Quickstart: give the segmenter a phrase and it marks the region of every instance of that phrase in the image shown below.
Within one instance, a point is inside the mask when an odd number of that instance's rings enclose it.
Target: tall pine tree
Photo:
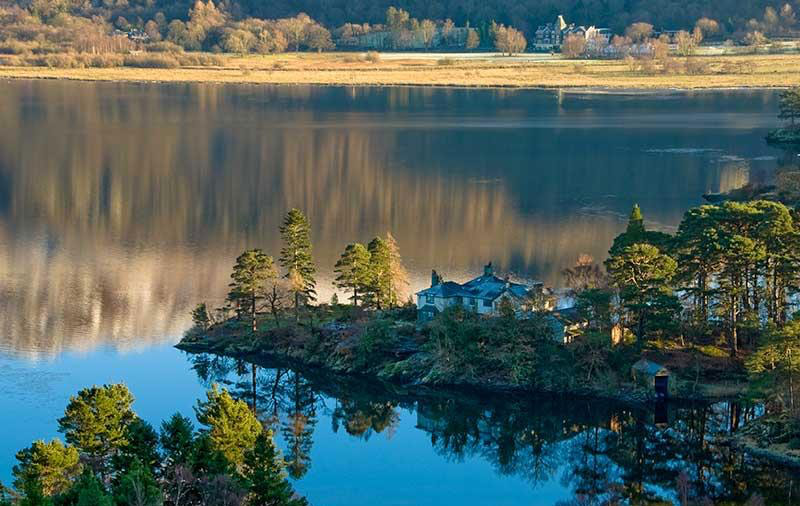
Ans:
[[[363,300],[364,292],[368,287],[369,283],[370,254],[366,247],[360,243],[352,243],[347,246],[335,266],[334,271],[337,276],[334,281],[334,285],[338,288],[352,292],[351,300],[356,307],[360,300]]]
[[[306,499],[295,498],[292,488],[286,478],[281,461],[269,432],[262,432],[257,438],[253,449],[245,454],[243,475],[246,480],[250,494],[248,500],[249,506],[303,506],[307,504]]]
[[[250,314],[252,330],[255,334],[257,327],[256,321],[258,306],[258,301],[263,299],[266,282],[277,277],[272,257],[268,256],[260,249],[250,249],[242,253],[237,259],[231,275],[232,281],[229,286],[230,290],[228,297],[229,300],[236,303],[240,313]]]
[[[294,295],[294,300],[296,317],[299,318],[299,308],[301,301],[307,302],[316,300],[316,283],[315,278],[316,268],[313,261],[310,225],[306,216],[299,209],[291,209],[288,213],[280,230],[284,245],[281,251],[279,262],[287,271],[286,277],[290,280],[290,288]]]

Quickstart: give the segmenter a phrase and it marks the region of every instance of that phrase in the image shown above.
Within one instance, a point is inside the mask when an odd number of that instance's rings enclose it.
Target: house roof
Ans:
[[[636,362],[631,368],[635,370],[651,376],[668,375],[670,371],[663,366],[654,362],[647,360],[643,358]]]
[[[530,287],[523,284],[507,281],[492,274],[484,274],[465,283],[461,284],[450,281],[441,283],[416,293],[420,296],[426,296],[431,295],[446,298],[460,296],[493,301],[504,294],[508,294],[514,297],[522,298],[528,294]],[[542,284],[538,282],[534,282],[535,287]]]

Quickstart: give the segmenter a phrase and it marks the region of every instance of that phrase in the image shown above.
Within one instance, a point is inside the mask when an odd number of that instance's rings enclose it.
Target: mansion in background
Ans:
[[[530,285],[512,282],[507,277],[501,278],[495,275],[491,262],[484,267],[483,275],[462,284],[450,281],[444,281],[436,271],[432,272],[431,287],[416,293],[418,321],[427,321],[431,320],[445,309],[452,306],[461,306],[479,315],[496,316],[500,313],[500,305],[503,299],[508,299],[517,311],[522,310],[538,298],[544,299],[544,287],[542,282],[535,282]],[[552,309],[551,306],[543,309]],[[548,301],[546,305],[552,304]]]
[[[570,35],[577,35],[585,38],[588,46],[596,45],[602,47],[607,46],[610,41],[612,34],[611,30],[607,28],[597,28],[594,26],[585,27],[572,24],[567,24],[562,15],[559,15],[556,21],[552,23],[539,26],[536,31],[533,45],[533,49],[539,51],[555,51],[560,49],[565,39]]]

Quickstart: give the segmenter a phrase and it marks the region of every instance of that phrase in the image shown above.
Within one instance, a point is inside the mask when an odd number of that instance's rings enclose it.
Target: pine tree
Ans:
[[[179,413],[175,413],[169,420],[162,422],[159,438],[159,441],[164,453],[166,463],[171,466],[178,465],[187,465],[191,463],[193,456],[193,450],[194,428],[190,420]]]
[[[128,444],[127,435],[127,427],[137,418],[132,409],[133,396],[125,385],[115,384],[83,389],[76,396],[72,396],[63,416],[59,421],[59,431],[64,433],[66,441],[79,449],[90,461],[96,472],[106,475],[111,457]]]
[[[119,478],[119,483],[114,490],[115,502],[118,506],[158,506],[162,504],[163,500],[161,491],[151,471],[136,458],[130,463],[130,467]]]
[[[365,299],[368,305],[379,310],[389,307],[391,303],[392,284],[391,271],[391,253],[385,240],[379,237],[375,237],[368,245],[368,251],[370,255],[368,281]]]
[[[280,230],[284,245],[281,251],[279,262],[287,271],[286,277],[290,280],[291,289],[294,294],[294,298],[296,318],[299,318],[299,310],[301,299],[307,302],[316,300],[315,279],[316,268],[313,261],[310,225],[306,216],[299,209],[292,209],[288,213]]]
[[[134,461],[138,462],[146,468],[151,473],[156,473],[161,460],[158,451],[158,435],[151,424],[137,417],[134,421],[129,424],[126,429],[126,437],[128,444],[121,448],[118,454],[112,458],[113,467],[118,477],[130,469]]]
[[[405,294],[409,285],[409,275],[402,262],[398,245],[392,234],[387,232],[386,237],[386,243],[389,255],[389,274],[391,281],[391,286],[389,298],[389,306],[395,306],[399,305]]]
[[[779,119],[788,119],[792,128],[794,128],[796,124],[796,120],[800,115],[800,87],[789,89],[780,93],[779,100]]]
[[[334,271],[337,276],[334,281],[334,285],[338,288],[352,292],[351,300],[356,307],[363,298],[363,294],[369,283],[370,253],[364,245],[359,243],[353,243],[346,246],[345,250],[335,265]]]
[[[81,474],[82,470],[78,451],[74,446],[64,445],[59,439],[54,439],[48,443],[41,440],[34,442],[30,447],[20,451],[15,455],[19,463],[13,467],[14,485],[18,490],[24,490],[35,482],[45,497],[64,492],[71,487],[74,480]]]
[[[673,259],[662,253],[654,246],[647,244],[635,244],[625,248],[622,252],[609,258],[606,262],[606,267],[611,278],[619,290],[622,301],[629,313],[631,326],[639,339],[644,339],[649,325],[654,321],[664,321],[664,313],[675,311],[678,304],[672,293],[671,284],[677,265]]]
[[[234,468],[239,469],[243,463],[244,453],[252,448],[258,435],[262,430],[262,426],[249,407],[244,401],[233,399],[226,389],[219,390],[216,384],[207,393],[207,402],[199,402],[195,409],[198,421],[206,427],[204,431],[210,439],[212,448],[223,455]]]
[[[247,481],[250,494],[248,501],[249,506],[302,506],[308,503],[303,499],[293,499],[294,493],[284,473],[280,458],[272,440],[271,432],[262,432],[257,438],[253,449],[246,453],[244,463],[244,476]]]
[[[259,249],[251,249],[244,252],[237,258],[231,277],[230,292],[228,296],[229,300],[236,302],[241,311],[245,311],[250,314],[253,333],[257,332],[257,325],[256,321],[258,306],[258,301],[263,299],[265,287],[268,280],[276,278],[276,274],[272,258]]]
[[[112,498],[104,489],[101,483],[91,472],[87,470],[81,476],[74,488],[73,493],[77,497],[76,506],[112,506],[113,502]]]

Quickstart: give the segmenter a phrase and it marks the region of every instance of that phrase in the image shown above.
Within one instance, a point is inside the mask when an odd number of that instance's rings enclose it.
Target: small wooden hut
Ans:
[[[667,398],[674,390],[674,381],[669,370],[665,367],[661,365],[643,358],[635,363],[631,368],[632,378],[635,383],[655,393],[656,397],[661,398]]]

